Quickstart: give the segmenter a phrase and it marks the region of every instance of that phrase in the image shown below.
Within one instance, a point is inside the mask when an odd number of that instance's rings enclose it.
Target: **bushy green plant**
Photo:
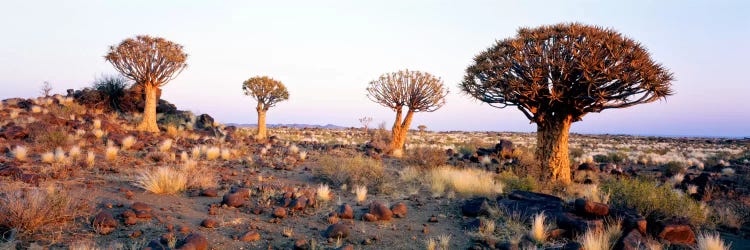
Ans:
[[[524,191],[539,191],[539,185],[538,181],[534,177],[527,175],[523,177],[520,177],[510,171],[504,171],[496,177],[500,182],[504,184],[507,191],[519,190]]]
[[[708,223],[707,219],[708,215],[707,211],[700,203],[681,193],[675,191],[668,185],[659,185],[654,181],[635,179],[626,179],[614,180],[605,180],[601,187],[603,191],[610,193],[610,203],[617,207],[636,209],[640,213],[645,216],[659,215],[669,217],[674,216],[687,218],[694,225],[699,226]]]
[[[663,166],[664,171],[666,176],[670,177],[677,174],[686,172],[686,166],[685,162],[671,161],[669,162]]]
[[[129,88],[129,81],[125,78],[121,76],[117,75],[104,75],[99,78],[97,78],[93,84],[93,88],[100,92],[100,93],[104,95],[111,108],[116,111],[120,111],[121,99],[124,97],[126,89]]]

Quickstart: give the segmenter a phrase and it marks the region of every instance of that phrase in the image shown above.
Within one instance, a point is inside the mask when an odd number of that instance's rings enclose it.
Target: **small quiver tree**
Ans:
[[[435,111],[444,105],[448,90],[444,85],[441,79],[425,72],[404,70],[396,72],[384,74],[379,78],[370,82],[367,88],[367,95],[369,99],[396,112],[396,117],[392,129],[392,139],[390,147],[391,154],[398,157],[402,152],[410,125],[415,112],[431,112]],[[405,107],[407,109],[405,117],[402,116]]]
[[[183,46],[159,37],[154,37],[143,35],[126,39],[116,46],[111,46],[105,58],[105,60],[111,63],[117,71],[127,78],[131,79],[138,85],[142,85],[145,96],[145,104],[143,112],[143,118],[137,130],[149,132],[159,132],[156,119],[157,93],[161,87],[173,79],[187,67],[186,60],[188,55],[183,52]]]
[[[245,95],[253,97],[257,102],[256,110],[258,115],[258,130],[256,138],[260,140],[266,139],[267,135],[266,120],[266,113],[270,108],[274,106],[279,102],[288,100],[289,94],[285,86],[281,82],[266,76],[256,76],[244,81],[242,87]]]

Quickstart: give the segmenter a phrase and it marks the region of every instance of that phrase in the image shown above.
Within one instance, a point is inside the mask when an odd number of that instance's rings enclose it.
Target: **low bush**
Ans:
[[[168,167],[160,167],[158,168],[142,172],[136,179],[135,185],[156,194],[173,194],[186,190],[188,181],[186,175],[181,171]]]
[[[337,186],[344,184],[351,186],[358,185],[364,185],[373,188],[379,189],[380,185],[384,183],[384,178],[385,172],[383,163],[374,159],[360,156],[350,157],[342,157],[325,155],[318,158],[319,168],[315,170],[315,176],[329,182]]]
[[[539,184],[536,178],[528,175],[521,177],[518,176],[511,171],[504,171],[497,176],[496,179],[497,180],[504,184],[506,190],[511,191],[513,190],[530,191],[534,192],[539,191]]]
[[[60,190],[54,189],[24,188],[10,188],[0,192],[0,226],[18,229],[22,235],[30,235],[36,232],[50,229],[55,225],[59,225],[72,222],[79,214],[82,210],[82,203],[74,199],[66,193]]]
[[[445,165],[448,159],[446,152],[442,149],[429,147],[420,147],[416,148],[407,150],[406,157],[402,158],[405,165],[409,165],[418,166],[424,168],[432,168],[440,166]]]
[[[683,194],[675,191],[668,185],[659,185],[653,181],[634,179],[622,179],[618,180],[608,180],[603,182],[601,188],[605,192],[610,193],[610,205],[635,209],[643,215],[648,217],[654,215],[671,217],[671,216],[687,218],[694,226],[699,226],[707,223],[708,210],[698,202]]]

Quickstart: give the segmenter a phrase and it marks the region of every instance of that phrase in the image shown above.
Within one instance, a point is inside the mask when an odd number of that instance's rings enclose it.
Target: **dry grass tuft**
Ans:
[[[86,162],[85,162],[88,167],[90,167],[94,166],[95,162],[95,155],[93,151],[88,151],[90,152],[87,152]]]
[[[173,141],[171,140],[173,139],[166,139],[160,143],[158,147],[159,151],[165,153],[169,151],[171,149]]]
[[[546,215],[542,212],[543,213],[536,214],[533,218],[531,228],[529,232],[529,237],[533,240],[538,243],[544,243],[546,240],[548,235],[549,227],[546,223]]]
[[[605,229],[587,231],[584,235],[580,236],[578,240],[582,245],[584,249],[589,249],[594,250],[598,249],[603,250],[613,249],[614,246],[622,234],[620,221],[616,221],[616,222],[608,224]]]
[[[330,187],[326,184],[321,184],[317,187],[316,192],[318,200],[325,201],[330,201],[331,199],[331,192]]]
[[[365,201],[366,200],[368,191],[366,186],[359,185],[355,185],[357,186],[354,186],[354,192],[356,196],[356,201],[359,203],[361,203]]]
[[[361,185],[378,190],[383,186],[381,186],[385,181],[385,171],[382,162],[370,158],[366,158],[361,156],[348,157],[322,156],[318,159],[320,167],[315,171],[315,175],[320,178],[328,181],[333,185],[339,186],[343,184],[354,185]]]
[[[133,136],[128,136],[124,138],[123,138],[121,142],[121,146],[122,150],[127,150],[131,148],[136,142],[136,138]]]
[[[207,149],[205,155],[206,153],[206,159],[209,160],[213,160],[218,159],[221,154],[221,150],[217,147],[211,147]]]
[[[105,150],[105,158],[106,160],[111,162],[116,160],[117,158],[119,149],[115,146],[107,146]]]
[[[224,160],[230,160],[232,156],[231,151],[232,150],[224,148],[222,149],[221,150],[221,159]]]
[[[28,157],[27,152],[28,154],[28,151],[26,147],[19,145],[12,150],[12,153],[15,159],[19,161],[26,161]]]
[[[185,190],[187,186],[187,178],[185,174],[170,167],[161,167],[142,172],[137,178],[134,185],[156,194],[174,194]]]
[[[483,170],[475,169],[459,169],[448,166],[443,166],[430,170],[429,174],[430,178],[430,186],[434,195],[440,195],[447,191],[453,191],[459,194],[471,196],[473,195],[486,196],[490,196],[503,192],[503,184],[495,181],[492,173]]]
[[[50,163],[48,164],[54,163],[55,160],[55,156],[53,152],[45,152],[40,155],[41,161],[44,163]]]
[[[80,211],[80,203],[76,201],[67,194],[53,188],[48,189],[30,188],[24,188],[20,189],[8,189],[0,192],[0,224],[13,228],[17,228],[22,235],[30,235],[38,231],[48,229],[55,224],[62,224],[70,222],[77,216]]]
[[[81,148],[78,146],[73,146],[69,151],[69,156],[72,158],[78,158],[81,154]]]
[[[726,245],[722,239],[721,239],[719,234],[701,233],[696,238],[697,242],[696,246],[697,250],[727,250],[731,249],[731,244]]]
[[[100,129],[97,128],[92,131],[92,133],[95,137],[95,138],[99,139],[103,137],[105,133]]]

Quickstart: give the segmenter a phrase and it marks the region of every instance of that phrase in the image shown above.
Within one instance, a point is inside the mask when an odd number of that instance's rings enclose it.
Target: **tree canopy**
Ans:
[[[242,87],[245,94],[254,98],[258,103],[258,109],[265,111],[274,106],[279,102],[284,101],[289,99],[289,94],[286,87],[281,82],[267,76],[256,76],[244,81]]]
[[[183,46],[160,37],[153,37],[145,35],[140,35],[133,38],[128,38],[124,40],[117,46],[111,46],[108,53],[104,58],[109,62],[123,75],[139,84],[145,84],[158,87],[162,86],[173,79],[187,67],[186,61],[188,56],[183,50]]]
[[[383,74],[376,80],[370,82],[367,90],[369,99],[381,105],[396,111],[407,106],[409,110],[415,112],[432,112],[443,106],[448,92],[447,88],[445,88],[441,79],[425,72],[404,70],[396,72]]]
[[[501,40],[491,47],[474,58],[474,64],[467,68],[465,77],[460,87],[463,92],[481,101],[496,107],[515,106],[531,121],[539,123],[551,116],[570,115],[574,121],[580,120],[585,114],[613,108],[623,108],[638,104],[651,102],[670,95],[673,76],[667,69],[652,60],[647,50],[639,43],[611,29],[573,23],[529,28],[520,28],[516,37]]]

